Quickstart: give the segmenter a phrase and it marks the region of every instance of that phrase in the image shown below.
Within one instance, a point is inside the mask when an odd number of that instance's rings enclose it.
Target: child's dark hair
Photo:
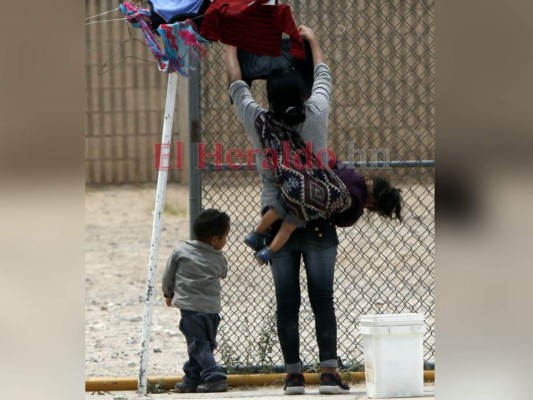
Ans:
[[[373,200],[379,214],[392,219],[395,217],[402,223],[401,208],[402,210],[401,199],[401,190],[393,187],[390,184],[389,179],[382,177],[375,177],[373,180],[372,194]]]
[[[206,209],[199,214],[195,219],[193,225],[193,232],[196,239],[207,243],[213,236],[222,236],[229,230],[230,224],[230,217],[224,212],[214,209]]]
[[[282,69],[276,69],[269,74],[266,85],[268,101],[271,109],[279,120],[290,126],[296,125],[305,121],[304,103],[307,98],[308,90],[304,79],[300,72],[293,68],[286,68]]]

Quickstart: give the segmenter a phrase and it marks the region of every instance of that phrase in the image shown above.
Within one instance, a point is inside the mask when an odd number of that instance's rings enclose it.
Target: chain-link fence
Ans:
[[[365,168],[363,173],[387,175],[403,192],[405,221],[401,224],[370,215],[364,216],[354,227],[338,230],[340,243],[336,267],[335,297],[338,326],[338,352],[344,364],[356,366],[363,362],[361,337],[356,330],[356,319],[360,314],[379,313],[417,312],[425,315],[428,329],[424,338],[425,362],[434,358],[434,190],[433,170],[434,146],[434,0],[295,1],[290,2],[296,24],[304,23],[314,30],[321,43],[327,62],[333,73],[333,89],[329,128],[330,146],[341,160],[360,161],[373,158],[373,148],[396,162],[384,169]],[[260,183],[256,171],[234,170],[215,171],[203,170],[202,175],[202,208],[216,207],[227,211],[232,216],[232,230],[226,250],[231,271],[223,286],[223,322],[220,327],[218,358],[233,371],[240,368],[268,370],[283,363],[275,329],[275,298],[270,269],[258,267],[252,253],[243,243],[243,239],[260,217]],[[213,143],[222,144],[224,149],[252,147],[230,104],[221,46],[214,44],[202,65],[201,92],[201,119],[202,141],[210,152],[214,151]],[[314,321],[306,290],[305,273],[302,268],[302,304],[300,316],[301,348],[303,364],[314,365],[318,360]],[[257,82],[252,85],[253,96],[266,107],[265,85]]]

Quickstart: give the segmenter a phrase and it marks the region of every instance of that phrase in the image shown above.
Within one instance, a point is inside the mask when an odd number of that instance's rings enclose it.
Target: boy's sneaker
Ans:
[[[289,395],[298,395],[305,394],[305,382],[303,374],[299,373],[294,374],[287,374],[285,379],[284,394]]]
[[[320,381],[319,392],[321,394],[346,394],[350,393],[350,387],[345,383],[343,383],[341,378],[338,373],[334,374],[328,373],[322,373],[320,377]]]
[[[265,246],[265,235],[255,231],[253,231],[247,235],[244,240],[245,244],[247,245],[255,251],[259,251],[261,249]]]
[[[213,382],[206,382],[199,385],[198,384],[197,391],[199,393],[203,393],[222,392],[226,392],[228,389],[228,384],[226,379],[222,380],[221,380]]]
[[[253,254],[260,265],[263,265],[269,262],[270,258],[271,260],[272,251],[269,247],[265,247]]]
[[[175,388],[177,392],[184,393],[196,393],[198,385],[196,384],[187,383],[183,382],[180,382],[175,384]]]

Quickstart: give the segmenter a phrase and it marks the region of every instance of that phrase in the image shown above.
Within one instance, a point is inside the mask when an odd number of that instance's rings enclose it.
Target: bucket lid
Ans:
[[[420,325],[424,324],[424,314],[408,313],[399,313],[397,314],[386,314],[366,315],[362,315],[357,318],[357,322],[362,326],[368,326],[372,327],[379,326],[397,326],[416,325]]]

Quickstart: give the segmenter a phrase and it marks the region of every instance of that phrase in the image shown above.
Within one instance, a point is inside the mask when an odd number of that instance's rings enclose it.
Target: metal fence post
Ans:
[[[201,212],[202,203],[201,172],[198,167],[198,144],[201,140],[201,128],[200,124],[201,114],[200,96],[201,92],[201,70],[199,65],[196,70],[191,73],[189,80],[189,136],[190,140],[189,153],[189,186],[189,209],[190,231],[190,238],[194,239],[193,226],[193,222],[196,217]]]
[[[162,139],[162,148],[160,158],[156,194],[151,241],[146,294],[142,332],[140,356],[140,364],[138,378],[138,393],[144,395],[147,393],[147,373],[151,325],[152,321],[155,277],[159,252],[160,239],[162,219],[164,212],[165,199],[169,161],[168,153],[164,154],[163,148],[169,149],[171,140],[175,105],[176,92],[178,77],[176,73],[168,74],[167,96],[166,101]]]

